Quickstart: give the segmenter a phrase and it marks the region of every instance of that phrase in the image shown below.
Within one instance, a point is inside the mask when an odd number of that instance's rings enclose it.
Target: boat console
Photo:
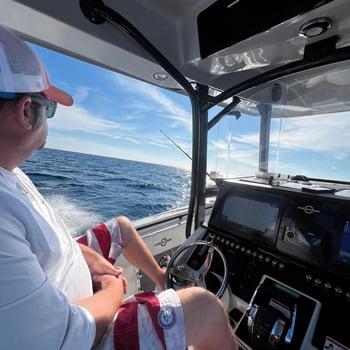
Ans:
[[[350,334],[348,328],[350,320],[350,189],[345,185],[304,181],[279,181],[254,177],[224,182],[220,189],[208,224],[202,228],[201,240],[214,243],[225,255],[229,272],[228,282],[232,303],[230,310],[230,316],[240,342],[240,349],[350,349]],[[211,268],[216,275],[222,274],[222,263],[214,258]],[[210,289],[210,280],[206,286]]]

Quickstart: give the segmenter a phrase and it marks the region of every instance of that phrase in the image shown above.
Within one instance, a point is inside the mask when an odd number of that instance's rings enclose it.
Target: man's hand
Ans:
[[[123,288],[123,295],[125,295],[127,290],[127,281],[123,275],[123,272],[121,268],[118,268],[122,271],[118,277],[110,275],[95,275],[93,276],[94,290],[97,291],[112,288],[116,285],[116,283],[115,279],[119,279],[120,280],[117,285],[118,290],[120,287],[120,281],[121,281]]]
[[[84,307],[90,311],[96,322],[96,330],[95,345],[99,342],[105,333],[115,316],[115,315],[123,301],[126,290],[126,282],[122,273],[117,277],[109,274],[103,275],[96,274],[93,278],[94,284],[98,285],[98,291],[92,296],[76,302],[76,304]]]
[[[109,262],[102,256],[90,248],[83,244],[78,243],[81,249],[83,255],[90,270],[91,274],[93,278],[97,275],[105,275],[109,274],[117,277],[122,274],[122,269],[113,265]]]

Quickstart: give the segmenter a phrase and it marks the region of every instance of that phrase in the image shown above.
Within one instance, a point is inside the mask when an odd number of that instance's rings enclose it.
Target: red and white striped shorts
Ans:
[[[177,294],[174,290],[170,289],[160,293],[149,292],[133,295],[126,299],[117,314],[114,323],[100,344],[94,349],[99,350],[161,350],[165,349],[172,350],[181,350],[185,349],[185,334],[184,319],[180,300]],[[85,244],[101,254],[113,264],[122,252],[124,245],[121,231],[118,223],[116,219],[112,219],[102,224],[87,231],[84,236],[78,237],[78,242]]]

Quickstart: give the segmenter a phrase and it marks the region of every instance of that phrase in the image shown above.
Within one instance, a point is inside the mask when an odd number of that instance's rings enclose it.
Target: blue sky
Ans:
[[[59,106],[56,116],[49,121],[49,135],[46,147],[173,166],[190,169],[191,161],[159,131],[163,130],[170,137],[186,152],[191,155],[191,122],[190,102],[188,98],[71,58],[31,45],[46,66],[51,83],[71,93],[75,101],[74,107]],[[331,118],[327,115],[315,118],[297,118],[272,123],[270,158],[272,162],[268,171],[286,174],[302,174],[313,177],[340,178],[348,178],[349,148],[350,131],[348,127],[348,117],[345,113],[339,118]],[[225,176],[253,175],[258,168],[259,119],[255,117],[242,116],[238,122],[234,116],[227,116],[209,133],[208,152],[208,172],[216,170]]]
[[[46,147],[114,157],[174,166],[189,169],[191,165],[191,161],[159,131],[162,130],[170,137],[186,152],[191,154],[191,115],[188,97],[178,95],[107,70],[31,45],[42,61],[48,72],[50,81],[55,85],[67,91],[73,96],[75,102],[73,107],[59,106],[57,113],[53,119],[49,120],[49,135]]]

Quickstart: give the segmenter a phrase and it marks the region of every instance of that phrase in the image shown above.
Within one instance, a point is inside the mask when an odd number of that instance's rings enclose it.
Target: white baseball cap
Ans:
[[[73,99],[71,95],[62,90],[57,88],[50,84],[47,74],[43,65],[32,49],[22,40],[15,35],[5,27],[0,26],[0,92],[7,93],[36,93],[40,92],[52,100],[63,105],[69,106],[73,105]]]

